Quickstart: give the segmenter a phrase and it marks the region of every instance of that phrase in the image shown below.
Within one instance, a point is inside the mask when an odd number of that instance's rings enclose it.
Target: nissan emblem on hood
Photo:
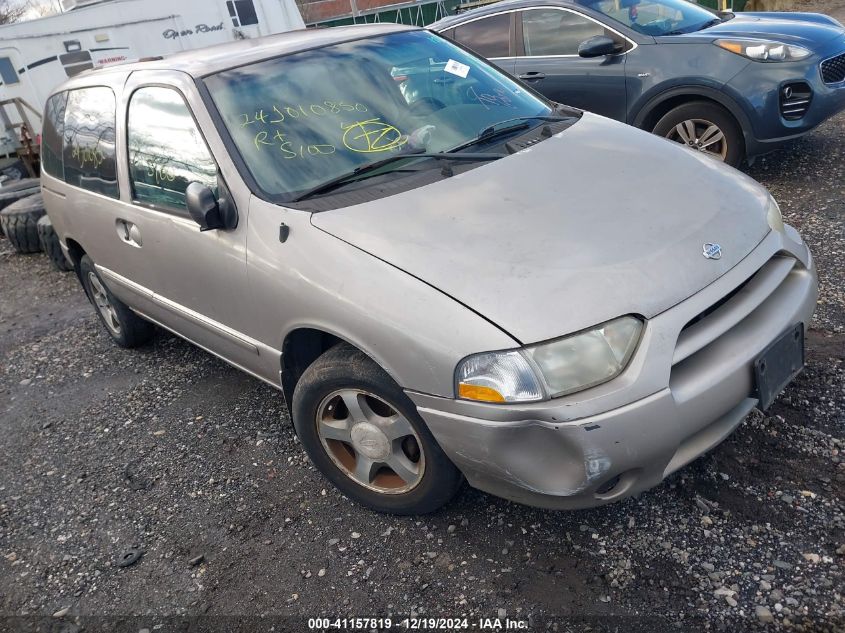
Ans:
[[[705,258],[716,260],[720,259],[722,255],[722,251],[721,246],[717,243],[703,243],[703,251],[702,253]]]

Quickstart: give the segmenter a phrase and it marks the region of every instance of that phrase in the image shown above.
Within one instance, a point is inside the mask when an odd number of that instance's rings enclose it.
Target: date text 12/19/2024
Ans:
[[[528,620],[500,617],[470,619],[465,617],[451,618],[424,617],[388,618],[375,618],[354,617],[350,618],[308,618],[308,629],[314,631],[351,630],[366,630],[389,631],[393,629],[402,630],[461,631],[469,630],[486,631],[526,631],[530,629]]]

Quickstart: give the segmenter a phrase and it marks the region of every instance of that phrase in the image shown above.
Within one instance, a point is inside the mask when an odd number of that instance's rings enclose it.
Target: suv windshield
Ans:
[[[305,51],[220,72],[205,79],[209,93],[249,172],[269,199],[284,202],[358,168],[399,153],[442,152],[457,148],[476,138],[483,129],[506,120],[554,114],[549,104],[487,64],[446,40],[427,31],[404,31]],[[487,151],[472,145],[464,151]],[[442,167],[439,161],[425,161],[435,167]]]
[[[683,0],[578,0],[579,4],[601,13],[614,20],[638,32],[651,36],[674,35],[697,31],[722,21],[717,15],[707,9]]]

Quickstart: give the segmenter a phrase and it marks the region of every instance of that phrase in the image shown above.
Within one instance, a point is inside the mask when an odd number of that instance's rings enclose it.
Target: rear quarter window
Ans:
[[[64,178],[68,184],[117,199],[119,194],[116,172],[115,147],[115,97],[111,89],[106,87],[91,87],[69,91],[65,111],[62,154],[64,166]]]
[[[62,151],[62,146],[64,130],[64,120],[68,93],[62,92],[51,97],[47,102],[42,130],[41,163],[43,171],[52,176],[59,179],[64,179],[64,169]]]
[[[452,39],[469,48],[481,56],[489,58],[501,58],[510,56],[510,33],[511,13],[503,13],[475,20],[455,27],[452,31]]]

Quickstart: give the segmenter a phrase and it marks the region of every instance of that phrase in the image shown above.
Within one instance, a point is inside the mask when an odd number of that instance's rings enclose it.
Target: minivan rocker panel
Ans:
[[[767,192],[750,178],[737,171],[725,169],[703,155],[609,119],[584,112],[580,121],[560,134],[508,158],[453,177],[419,192],[413,191],[313,216],[312,224],[429,283],[489,319],[525,345],[550,339],[635,312],[649,319],[710,284],[742,260],[770,230],[766,217]],[[702,235],[722,246],[720,260],[702,257]],[[632,183],[653,196],[632,195]],[[599,295],[602,302],[589,301]]]

